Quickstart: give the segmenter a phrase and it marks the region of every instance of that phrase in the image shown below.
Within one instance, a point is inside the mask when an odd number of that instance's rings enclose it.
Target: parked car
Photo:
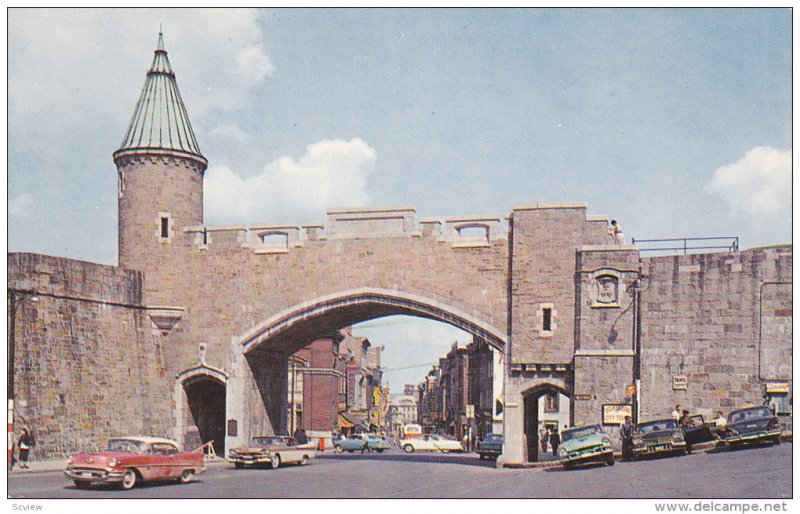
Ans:
[[[199,449],[189,452],[182,452],[175,441],[158,437],[140,436],[112,437],[108,442],[106,451],[95,453],[79,453],[72,457],[64,471],[65,475],[71,479],[77,488],[85,488],[94,484],[116,484],[125,490],[132,489],[139,481],[176,480],[180,483],[189,483],[193,476],[204,472],[204,453]]]
[[[686,443],[684,433],[675,419],[662,419],[640,423],[637,427],[637,432],[634,436],[632,441],[633,445],[633,452],[636,457],[670,454],[677,454],[682,455],[686,453]]]
[[[249,446],[234,448],[229,451],[228,461],[238,469],[251,466],[269,465],[272,469],[277,468],[283,464],[294,463],[301,465],[307,465],[315,456],[315,451],[313,445],[305,444],[299,446],[294,438],[286,436],[258,436],[253,438]]]
[[[356,434],[349,437],[339,437],[333,439],[334,452],[339,453],[346,451],[350,453],[357,451],[365,452],[369,450],[367,437],[360,434]]]
[[[780,444],[781,429],[777,418],[768,407],[762,406],[744,408],[732,411],[727,417],[727,426],[725,432],[725,442],[733,446],[748,444],[768,443]]]
[[[381,453],[386,450],[390,449],[391,446],[387,440],[371,433],[367,438],[367,447],[369,451],[375,451]]]
[[[423,434],[417,438],[407,439],[401,439],[400,446],[405,452],[410,453],[416,451],[438,451],[445,452],[456,451],[463,452],[464,449],[460,441],[454,438],[437,434]]]
[[[489,433],[485,435],[483,439],[478,442],[477,449],[480,459],[496,459],[502,452],[504,439],[502,434]]]
[[[687,452],[690,452],[692,445],[718,440],[718,438],[711,429],[716,425],[713,423],[706,423],[702,415],[694,415],[690,416],[690,423],[682,427],[684,431],[684,437],[686,444]]]
[[[561,440],[558,453],[560,460],[565,469],[570,469],[576,465],[594,462],[604,462],[611,467],[615,462],[611,443],[611,439],[603,430],[599,424],[586,426],[572,427],[561,432]]]

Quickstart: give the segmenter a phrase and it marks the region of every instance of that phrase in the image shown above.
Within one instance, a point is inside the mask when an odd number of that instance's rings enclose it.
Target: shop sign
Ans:
[[[472,404],[468,404],[465,406],[466,410],[466,417],[469,419],[474,419],[475,417],[475,406]]]
[[[686,375],[674,375],[673,378],[673,387],[672,385],[673,390],[687,390],[688,381]]]
[[[789,393],[789,383],[766,383],[766,393]]]
[[[587,401],[592,400],[592,395],[587,393],[579,393],[581,394],[576,394],[574,395],[574,399],[578,401]]]
[[[623,424],[626,416],[632,416],[632,404],[604,404],[602,407],[602,423],[605,425],[619,425]]]

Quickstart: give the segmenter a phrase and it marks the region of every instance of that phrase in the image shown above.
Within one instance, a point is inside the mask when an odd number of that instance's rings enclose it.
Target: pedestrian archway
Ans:
[[[179,376],[179,381],[182,391],[178,412],[178,432],[184,449],[191,450],[209,442],[213,444],[214,453],[224,455],[225,447],[226,380],[228,376],[224,372],[204,365],[194,369],[186,371]]]
[[[548,431],[554,429],[560,434],[565,425],[570,426],[572,422],[572,395],[567,389],[550,383],[545,383],[533,387],[522,393],[523,399],[524,430],[526,443],[526,461],[531,462],[537,462],[544,459],[543,451],[551,451],[552,447],[549,442],[547,447],[543,448],[540,432],[543,428]]]

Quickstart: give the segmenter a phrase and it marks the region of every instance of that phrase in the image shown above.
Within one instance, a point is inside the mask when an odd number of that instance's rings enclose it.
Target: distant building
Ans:
[[[400,426],[409,423],[418,423],[418,400],[412,395],[403,395],[392,398],[389,403],[387,418],[387,425],[390,433],[396,434]],[[414,392],[406,386],[406,391]]]

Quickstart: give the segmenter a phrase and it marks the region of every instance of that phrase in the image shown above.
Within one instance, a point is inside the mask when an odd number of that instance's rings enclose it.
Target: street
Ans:
[[[492,462],[479,460],[476,454],[405,453],[395,448],[386,453],[348,454],[319,453],[317,459],[306,467],[292,466],[276,469],[234,469],[226,463],[209,464],[206,472],[190,484],[180,485],[175,483],[145,484],[128,491],[100,487],[89,490],[79,490],[59,472],[36,473],[13,475],[8,479],[9,497],[19,499],[76,498],[92,499],[153,498],[729,498],[790,498],[792,494],[792,444],[631,462],[618,462],[614,467],[596,466],[568,471],[557,469],[495,469]]]

